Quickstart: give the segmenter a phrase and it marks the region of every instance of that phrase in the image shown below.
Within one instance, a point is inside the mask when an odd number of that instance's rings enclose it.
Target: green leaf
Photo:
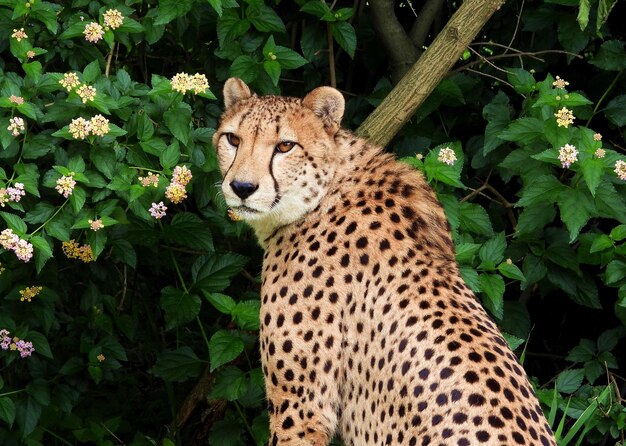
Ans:
[[[169,286],[161,291],[160,305],[165,313],[166,331],[184,324],[194,319],[199,313],[201,306],[201,300],[196,294],[189,294],[179,289]]]
[[[597,343],[598,351],[603,352],[608,352],[612,350],[616,347],[618,342],[626,335],[626,329],[623,327],[618,327],[604,331],[599,337]]]
[[[87,195],[85,190],[79,187],[75,187],[72,193],[69,198],[73,208],[76,213],[80,212],[85,204]]]
[[[463,202],[460,206],[459,219],[460,217],[460,226],[467,230],[467,231],[482,235],[491,236],[493,233],[491,222],[487,213],[484,208],[479,205],[467,202]]]
[[[60,11],[59,5],[54,4],[49,2],[41,1],[43,2],[31,2],[31,17],[32,17],[42,22],[50,32],[51,34],[56,35],[58,28],[57,15]]]
[[[187,14],[192,9],[194,1],[192,0],[159,0],[159,4],[157,17],[153,25],[164,25],[179,17]]]
[[[524,290],[528,285],[536,283],[545,277],[547,272],[547,268],[543,260],[539,257],[530,254],[525,257],[523,264],[523,272],[526,279],[526,283],[522,285]]]
[[[258,74],[259,70],[259,63],[251,57],[247,55],[243,55],[236,58],[233,62],[230,68],[230,75],[234,77],[238,77],[247,83],[253,82],[256,78]]]
[[[167,127],[172,133],[183,145],[187,145],[190,136],[191,114],[192,116],[191,108],[185,103],[182,102],[177,104],[176,108],[171,109],[165,112],[163,115],[164,120]]]
[[[626,125],[626,95],[618,95],[611,100],[603,110],[604,113],[607,119],[618,127],[622,127]]]
[[[6,397],[0,397],[0,420],[4,421],[11,427],[15,419],[16,411],[16,406],[10,398]]]
[[[180,158],[181,154],[180,147],[178,141],[174,140],[165,150],[161,152],[159,156],[159,160],[161,165],[164,169],[170,169],[174,167],[178,162]]]
[[[504,232],[500,232],[483,244],[480,250],[479,255],[480,259],[484,262],[490,261],[496,264],[502,262],[507,245],[505,236]]]
[[[163,228],[163,234],[166,241],[195,249],[199,249],[211,252],[214,250],[212,233],[208,225],[204,222],[195,214],[187,212],[182,212],[175,215],[171,223]]]
[[[501,326],[502,330],[515,336],[524,339],[528,338],[532,325],[531,318],[526,305],[518,301],[512,300],[508,300],[504,302],[504,318],[502,319]]]
[[[83,71],[83,82],[91,84],[100,76],[101,72],[99,62],[97,59],[87,65]]]
[[[483,155],[486,155],[494,150],[504,143],[504,140],[500,138],[500,135],[510,122],[510,116],[509,99],[507,95],[499,90],[495,97],[483,109],[483,117],[487,120],[487,124],[484,135]]]
[[[522,271],[516,265],[511,263],[503,262],[498,267],[498,271],[504,276],[511,279],[515,280],[526,281],[525,277]]]
[[[37,61],[28,63],[21,64],[27,76],[28,77],[33,80],[34,83],[38,83],[42,76],[42,66],[40,62]]]
[[[333,15],[329,7],[325,1],[317,0],[310,0],[301,7],[300,11],[313,15],[319,18],[321,18],[327,15]]]
[[[352,59],[354,59],[355,52],[357,40],[355,30],[353,26],[347,22],[332,22],[330,25],[332,34],[335,39],[340,46],[345,50]]]
[[[613,240],[605,234],[597,234],[592,243],[590,249],[590,253],[594,253],[603,251],[610,248],[613,248],[614,244]]]
[[[496,318],[501,319],[503,315],[503,296],[505,288],[505,283],[501,276],[496,274],[480,274],[479,279],[480,287],[485,297],[484,304]]]
[[[211,366],[210,371],[212,372],[217,368],[226,363],[231,361],[240,355],[244,349],[244,343],[240,336],[235,335],[231,332],[226,330],[218,330],[211,338],[209,342],[209,353]]]
[[[534,91],[535,90],[536,82],[533,76],[530,72],[520,68],[507,68],[507,76],[509,83],[511,83],[516,92],[526,95]]]
[[[589,158],[582,161],[581,164],[584,179],[592,195],[595,196],[596,191],[601,181],[604,171],[604,162],[600,159],[593,158]]]
[[[544,134],[543,122],[536,118],[519,118],[508,125],[498,136],[500,139],[517,142],[523,145],[530,144],[542,138]]]
[[[252,4],[248,9],[247,16],[254,27],[259,31],[268,33],[271,32],[285,33],[286,29],[282,20],[273,9],[265,5],[254,6]]]
[[[624,49],[624,42],[617,40],[610,40],[604,42],[598,51],[590,62],[592,64],[603,70],[612,71],[619,71],[626,68],[626,52]]]
[[[16,232],[21,234],[25,234],[28,230],[27,226],[21,218],[16,215],[1,211],[0,215],[4,220],[9,228]]]
[[[600,29],[607,19],[612,9],[617,4],[617,0],[599,0],[598,5],[596,27],[596,31],[600,32]]]
[[[276,55],[278,61],[283,69],[295,69],[301,67],[309,62],[303,57],[296,52],[288,48],[281,46],[276,46],[274,50],[274,54]]]
[[[208,444],[212,446],[249,446],[254,443],[249,442],[248,438],[244,439],[243,437],[244,431],[240,423],[235,419],[222,419],[212,424],[208,436]]]
[[[26,404],[26,407],[22,406],[20,411],[18,413],[17,421],[21,426],[22,435],[26,437],[32,433],[37,426],[41,416],[42,408],[40,404],[35,401],[32,397],[28,397]]]
[[[240,271],[247,261],[247,258],[234,253],[225,253],[220,255],[214,254],[199,257],[192,267],[192,275],[194,282],[194,287],[201,289],[204,292],[221,292],[229,285],[232,277]]]
[[[237,368],[232,366],[230,366],[218,371],[215,375],[215,381],[211,389],[210,396],[213,398],[224,399],[230,401],[235,401],[246,391],[245,384],[246,381],[244,372]]]
[[[190,347],[183,347],[176,350],[167,350],[158,356],[157,360],[154,366],[150,369],[150,373],[167,381],[176,382],[183,382],[191,378],[199,376],[204,366],[203,364]]]
[[[562,220],[566,225],[570,234],[570,243],[576,239],[583,226],[587,223],[595,209],[592,199],[584,190],[579,189],[565,188],[559,195],[557,202],[560,212]]]
[[[220,312],[231,316],[237,304],[231,297],[220,293],[213,293],[205,292],[204,294],[207,300]]]
[[[460,272],[462,277],[464,281],[470,288],[470,289],[476,293],[480,292],[480,286],[478,273],[473,267],[467,266],[462,265],[460,268]]]
[[[581,30],[585,30],[588,25],[589,19],[590,7],[589,0],[580,0],[578,14],[576,19],[579,25]]]
[[[522,195],[515,207],[533,205],[539,203],[552,203],[556,202],[558,197],[565,187],[557,178],[551,175],[544,175],[533,179],[528,185],[527,183],[522,191]]]
[[[145,31],[144,27],[140,23],[129,17],[124,17],[124,20],[121,26],[117,30],[117,32],[134,33],[140,33]]]
[[[570,394],[576,391],[581,385],[585,374],[583,369],[571,369],[562,371],[557,377],[556,384],[556,391],[563,393]]]
[[[424,170],[427,176],[429,182],[437,180],[458,188],[466,188],[460,180],[461,173],[464,162],[464,157],[462,148],[459,142],[442,144],[435,147],[430,151],[424,160]],[[455,154],[456,161],[451,165],[438,160],[440,151],[447,148],[453,150]]]
[[[615,241],[620,241],[626,239],[626,225],[622,224],[615,227],[610,233],[610,238]]]
[[[566,358],[566,360],[573,362],[583,363],[593,359],[596,354],[596,346],[594,342],[588,339],[581,339],[578,345],[571,349],[569,353]]]
[[[53,257],[52,249],[47,241],[43,237],[39,236],[32,236],[29,241],[32,243],[35,253],[35,263],[38,274],[49,259]]]
[[[457,262],[462,263],[470,263],[481,247],[481,244],[473,243],[461,243],[456,245],[456,258]]]
[[[256,300],[238,302],[236,307],[232,312],[233,318],[238,327],[244,330],[258,330],[260,325],[260,301]]]
[[[250,21],[247,19],[243,19],[240,17],[237,9],[233,8],[224,10],[222,16],[217,23],[217,33],[220,49],[224,49],[227,44],[244,35],[250,29]]]
[[[219,16],[223,15],[222,14],[223,9],[222,6],[222,0],[208,0],[209,4],[211,5],[218,15]]]
[[[266,73],[268,74],[274,85],[277,85],[280,78],[281,70],[281,64],[277,61],[273,60],[263,61],[263,66]]]
[[[532,234],[536,231],[541,230],[547,225],[553,221],[556,215],[556,212],[553,204],[540,203],[524,208],[520,215],[519,215],[515,233],[516,237],[528,234]]]
[[[29,331],[28,333],[27,340],[33,343],[34,348],[36,353],[48,358],[54,359],[48,340],[44,335],[38,332],[34,331]]]
[[[626,223],[626,204],[624,200],[623,194],[618,193],[614,186],[606,181],[602,181],[596,192],[595,199],[595,203],[598,214],[604,217],[613,217],[621,223]]]
[[[269,424],[269,418],[268,413],[264,412],[253,419],[251,428],[254,438],[257,445],[263,445],[268,444],[270,437]]]
[[[615,284],[617,283],[626,277],[626,262],[619,260],[612,260],[607,266],[605,272],[605,282],[610,285],[611,284]]]

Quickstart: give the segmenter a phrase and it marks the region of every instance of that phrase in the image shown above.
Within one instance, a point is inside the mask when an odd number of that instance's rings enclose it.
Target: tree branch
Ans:
[[[365,120],[356,132],[360,136],[369,139],[376,144],[385,145],[392,139],[444,77],[480,30],[497,9],[503,4],[505,0],[465,0],[425,52],[387,96],[374,112]],[[380,1],[372,2],[372,6]]]
[[[419,54],[416,48],[395,15],[394,8],[394,0],[370,0],[369,5],[372,24],[388,55],[391,69],[393,82],[396,83],[404,76],[418,58]]]

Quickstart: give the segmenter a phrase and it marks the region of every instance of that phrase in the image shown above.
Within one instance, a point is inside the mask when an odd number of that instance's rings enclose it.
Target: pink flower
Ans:
[[[19,202],[21,198],[21,197],[25,195],[24,187],[23,183],[16,183],[15,182],[14,187],[7,187],[6,192],[9,196],[9,201],[15,202]]]
[[[13,250],[18,258],[24,262],[28,262],[32,258],[33,254],[33,245],[25,240],[20,239],[16,245]]]
[[[565,144],[564,146],[560,148],[558,158],[561,163],[563,168],[570,168],[571,164],[577,161],[578,150],[574,146],[569,144]]]
[[[167,215],[166,214],[167,208],[162,201],[158,203],[152,203],[152,205],[149,211],[152,216],[157,219],[160,219]]]
[[[55,188],[59,194],[63,195],[67,199],[72,193],[76,184],[76,182],[72,176],[63,176],[57,180]]]

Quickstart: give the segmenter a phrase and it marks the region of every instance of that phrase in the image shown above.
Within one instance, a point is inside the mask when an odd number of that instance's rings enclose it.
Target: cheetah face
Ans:
[[[259,232],[260,227],[267,232],[297,220],[316,207],[326,192],[334,174],[337,157],[334,140],[344,109],[344,99],[337,90],[327,87],[321,87],[313,91],[302,100],[298,99],[272,96],[256,97],[242,80],[231,78],[225,83],[224,94],[226,109],[213,140],[223,178],[222,189],[227,205]]]

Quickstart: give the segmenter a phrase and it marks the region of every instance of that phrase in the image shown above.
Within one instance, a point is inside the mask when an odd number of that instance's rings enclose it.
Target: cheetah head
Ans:
[[[220,125],[213,138],[223,179],[222,189],[227,205],[255,229],[260,240],[278,228],[298,220],[316,207],[325,194],[334,175],[338,156],[334,141],[344,110],[344,98],[338,91],[329,87],[320,87],[312,91],[303,99],[274,96],[256,96],[241,79],[229,78],[224,87],[225,110]]]

